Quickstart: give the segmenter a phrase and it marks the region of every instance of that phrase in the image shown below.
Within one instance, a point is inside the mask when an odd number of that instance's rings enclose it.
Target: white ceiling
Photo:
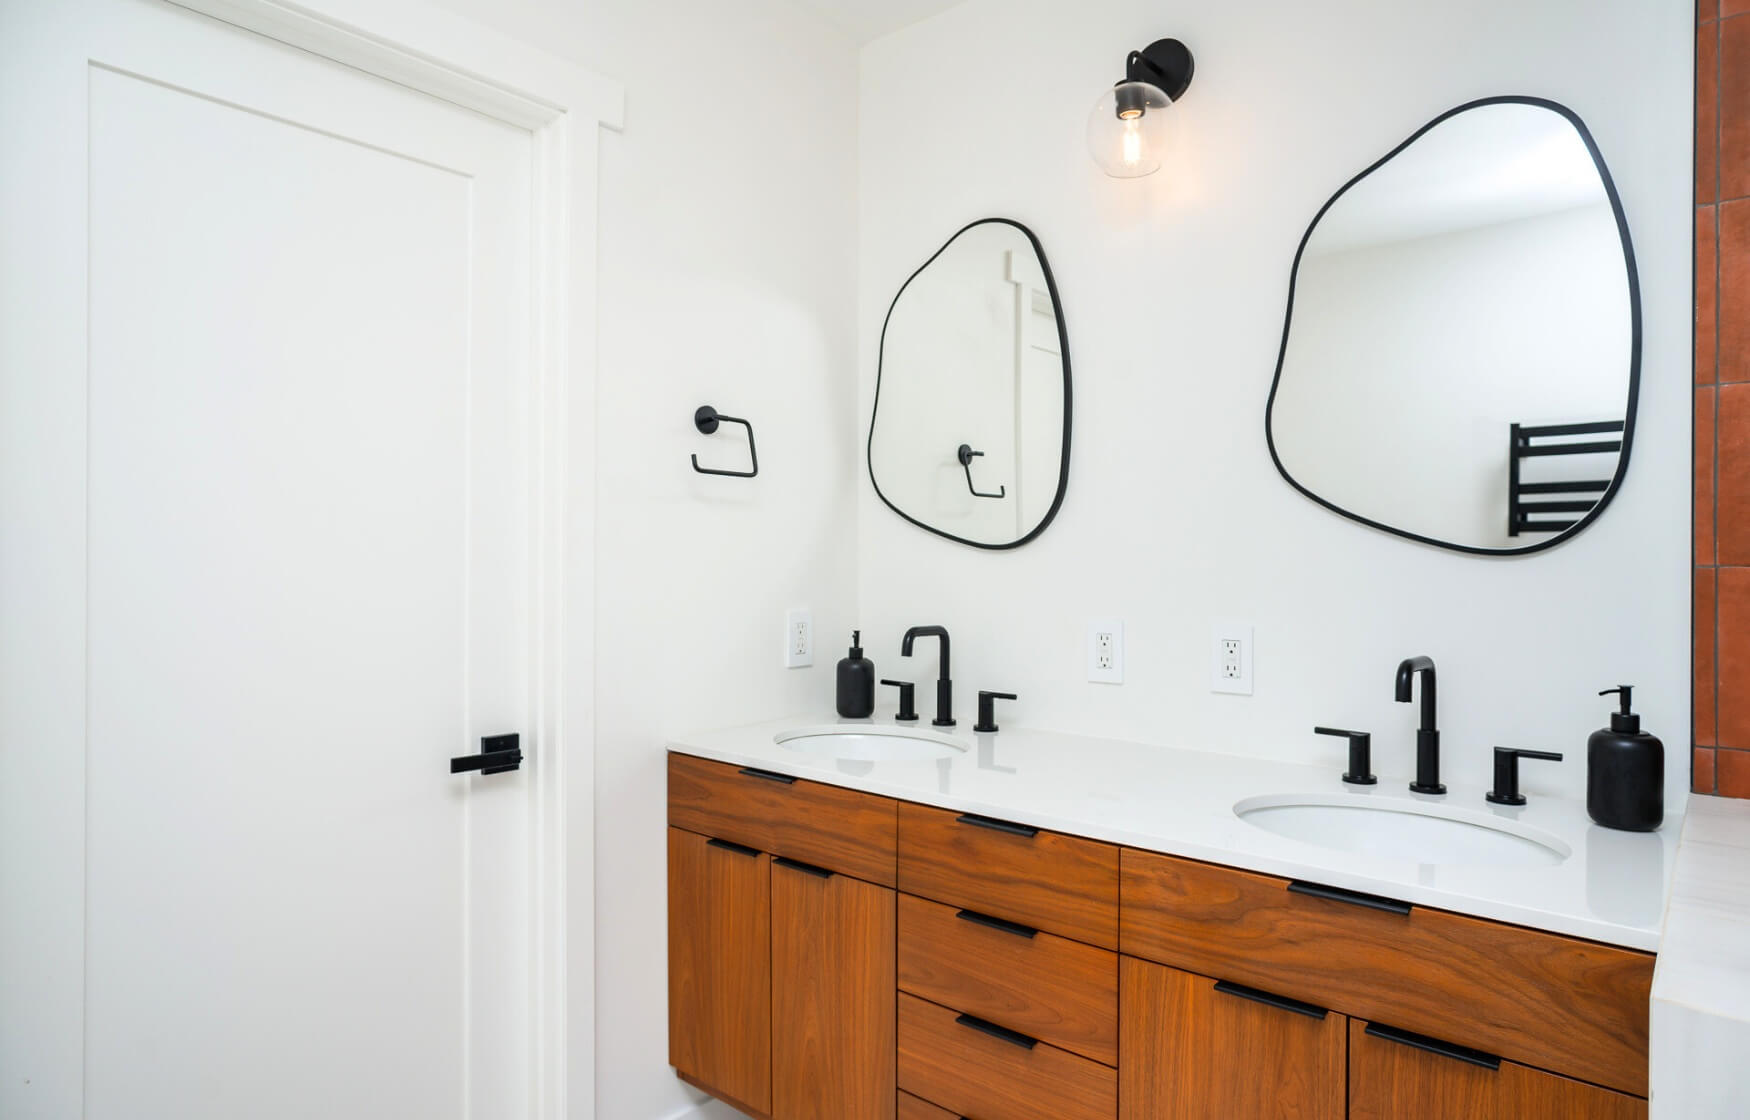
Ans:
[[[963,0],[794,0],[803,6],[818,12],[853,35],[860,45],[955,6]]]

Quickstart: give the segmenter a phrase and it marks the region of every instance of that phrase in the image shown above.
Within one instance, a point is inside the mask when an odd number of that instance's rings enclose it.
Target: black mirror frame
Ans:
[[[904,520],[931,533],[967,546],[994,551],[1018,548],[1039,536],[1057,515],[1064,501],[1069,477],[1072,421],[1072,385],[1070,353],[1063,310],[1049,261],[1038,239],[1026,225],[1008,218],[984,218],[969,223],[957,231],[900,285],[884,319],[878,355],[877,380],[865,450],[865,465],[873,488],[884,504]],[[1063,369],[1063,421],[1062,456],[1057,489],[1051,505],[1038,524],[1023,536],[1012,542],[993,544],[970,540],[934,527],[907,514],[885,496],[876,479],[872,458],[873,435],[879,415],[879,403],[886,334],[894,309],[910,284],[960,236],[973,228],[987,224],[1000,224],[1016,228],[1027,238],[1041,267],[1053,305]]]
[[[1508,95],[1473,100],[1442,113],[1344,184],[1316,213],[1296,251],[1291,272],[1281,345],[1266,408],[1265,433],[1272,461],[1283,478],[1305,497],[1341,516],[1379,530],[1434,547],[1484,556],[1519,556],[1537,553],[1567,542],[1590,526],[1604,511],[1618,491],[1628,469],[1638,410],[1642,348],[1642,315],[1637,263],[1621,199],[1607,166],[1590,131],[1575,112],[1558,102],[1533,96]],[[1298,268],[1307,245],[1322,218],[1348,191],[1442,122],[1469,110],[1497,104],[1521,104],[1557,112],[1575,128],[1593,161],[1613,212],[1624,255],[1631,319],[1629,383],[1621,448],[1615,472],[1601,498],[1575,524],[1544,541],[1514,548],[1487,548],[1439,540],[1379,522],[1343,508],[1309,490],[1292,477],[1278,455],[1273,436],[1272,419],[1292,323]]]

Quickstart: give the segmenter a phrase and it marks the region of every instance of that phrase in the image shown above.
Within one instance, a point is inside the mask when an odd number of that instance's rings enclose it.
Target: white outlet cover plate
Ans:
[[[1086,642],[1087,650],[1087,679],[1091,682],[1121,684],[1124,678],[1124,635],[1122,622],[1115,619],[1090,619],[1087,626]],[[1111,634],[1110,650],[1102,651],[1100,634]],[[1102,652],[1110,654],[1106,659],[1102,659]]]
[[[1211,692],[1250,696],[1253,692],[1253,675],[1254,631],[1250,624],[1228,621],[1217,621],[1212,626],[1210,649]],[[1237,678],[1228,677],[1224,672],[1225,651],[1224,642],[1237,641],[1240,645],[1239,652],[1240,672]]]
[[[786,611],[783,644],[783,665],[788,668],[813,666],[814,660],[812,614],[810,608],[793,608]]]

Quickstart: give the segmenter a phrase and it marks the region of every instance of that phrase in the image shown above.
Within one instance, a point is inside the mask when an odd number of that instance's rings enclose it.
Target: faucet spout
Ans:
[[[912,656],[914,639],[918,637],[935,637],[939,642],[939,676],[937,684],[937,716],[931,721],[934,726],[949,727],[955,724],[952,712],[952,683],[950,677],[950,637],[945,627],[937,625],[911,627],[903,636],[901,652],[903,656]]]
[[[1415,676],[1421,675],[1421,697],[1420,724],[1417,734],[1416,777],[1409,787],[1412,792],[1437,795],[1446,793],[1446,787],[1439,781],[1439,732],[1437,726],[1437,702],[1436,669],[1433,660],[1426,656],[1416,656],[1402,660],[1397,668],[1395,682],[1395,701],[1403,703],[1411,703]]]

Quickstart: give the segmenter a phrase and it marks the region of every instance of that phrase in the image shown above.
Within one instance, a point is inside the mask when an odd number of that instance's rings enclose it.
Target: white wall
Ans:
[[[658,5],[635,0],[438,0],[446,7],[586,65],[626,85],[625,129],[601,136],[596,735],[597,950],[596,1114],[606,1120],[655,1120],[688,1111],[694,1095],[676,1080],[666,1061],[665,740],[688,728],[733,724],[831,705],[833,666],[848,641],[854,592],[854,331],[855,47],[843,34],[781,0],[682,0]],[[703,402],[755,422],[762,472],[754,481],[694,475],[688,454],[708,465],[745,465],[740,429],[728,425],[708,439],[692,429],[692,411]],[[783,608],[802,603],[815,611],[816,665],[803,671],[780,669]]]
[[[1373,729],[1378,772],[1399,779],[1410,772],[1415,708],[1391,702],[1392,670],[1401,657],[1424,652],[1438,660],[1447,775],[1486,784],[1493,744],[1565,750],[1566,763],[1525,767],[1528,790],[1583,793],[1585,740],[1610,708],[1593,693],[1621,681],[1637,684],[1648,727],[1668,742],[1668,800],[1679,804],[1687,785],[1689,721],[1690,120],[1693,14],[1685,0],[1471,0],[1430,6],[1390,0],[1259,0],[1244,5],[1133,0],[975,0],[867,46],[861,73],[859,359],[866,420],[881,316],[899,283],[952,231],[978,216],[1011,216],[1041,237],[1065,304],[1075,392],[1074,447],[1066,505],[1039,540],[1012,553],[980,553],[906,526],[862,483],[859,493],[859,620],[871,655],[889,675],[904,626],[940,622],[953,631],[961,715],[979,687],[1016,690],[1015,723],[1342,766],[1342,743],[1310,735],[1315,722]],[[1313,214],[1338,186],[1440,112],[1472,98],[1509,93],[1544,95],[1570,105],[1589,125],[1620,187],[1639,260],[1646,330],[1640,424],[1627,482],[1610,511],[1581,537],[1545,555],[1493,560],[1434,550],[1345,521],[1291,491],[1268,459],[1262,427],[1294,249]],[[1196,79],[1177,108],[1169,166],[1148,180],[1108,180],[1085,153],[1085,117],[1130,50],[1170,34],[1196,52]],[[1218,617],[1256,624],[1255,696],[1209,693],[1209,623]],[[1084,622],[1096,615],[1125,621],[1126,684],[1086,684]]]

